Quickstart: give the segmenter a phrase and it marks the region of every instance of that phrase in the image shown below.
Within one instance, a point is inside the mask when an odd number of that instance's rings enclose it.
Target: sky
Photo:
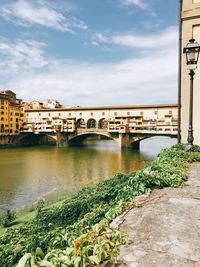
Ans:
[[[52,99],[56,99],[66,106],[136,105],[145,104],[177,103],[178,42],[178,0],[99,0],[0,0],[0,89],[5,88],[16,92],[18,97],[27,101]]]

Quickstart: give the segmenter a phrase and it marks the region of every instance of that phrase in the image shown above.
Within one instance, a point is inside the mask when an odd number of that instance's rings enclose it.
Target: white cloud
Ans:
[[[138,58],[132,58],[115,63],[81,63],[76,61],[64,60],[45,59],[44,54],[45,44],[29,41],[19,41],[13,45],[3,42],[0,45],[0,49],[4,54],[3,61],[0,62],[0,80],[4,82],[0,83],[0,87],[6,87],[17,92],[18,97],[28,100],[38,99],[41,100],[49,98],[55,98],[67,105],[112,105],[135,104],[160,103],[175,103],[177,100],[177,52],[176,48],[172,46],[168,46],[156,49],[152,53],[144,54]],[[29,54],[30,47],[32,50]]]
[[[121,46],[130,47],[128,48],[147,49],[153,49],[170,46],[173,45],[174,47],[177,45],[178,35],[178,31],[177,27],[169,27],[163,31],[156,33],[148,35],[147,34],[143,35],[131,34],[121,34],[110,36],[104,36],[104,35],[100,33],[96,33],[92,38],[92,45],[95,41],[96,45],[100,45],[101,43],[106,44],[113,44]]]
[[[31,40],[21,41],[23,40],[18,40],[14,43],[9,43],[8,41],[4,40],[0,40],[0,53],[2,57],[1,65],[2,64],[4,64],[4,69],[8,70],[10,72],[17,69],[20,70],[21,66],[23,69],[42,68],[49,64],[48,63],[44,58],[43,54],[43,50],[46,45],[45,43]]]
[[[160,23],[156,22],[157,23],[150,22],[152,21],[144,21],[143,24],[144,25],[146,29],[158,28],[160,25]]]
[[[12,3],[2,7],[0,10],[1,14],[4,18],[22,26],[27,26],[33,24],[35,24],[47,27],[66,32],[73,32],[74,29],[79,28],[77,29],[87,30],[87,25],[82,21],[74,17],[66,16],[60,12],[56,10],[53,6],[48,4],[48,2],[39,0],[37,1],[18,0]]]
[[[121,0],[122,7],[123,6],[134,6],[138,7],[142,9],[144,9],[148,8],[148,4],[144,1],[146,0]]]

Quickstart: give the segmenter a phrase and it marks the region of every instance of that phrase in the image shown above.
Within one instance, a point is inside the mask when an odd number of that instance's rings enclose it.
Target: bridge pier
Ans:
[[[129,134],[131,133],[119,133],[119,137],[114,139],[118,142],[119,147],[123,149],[131,148],[132,149],[139,150],[140,146],[140,143],[138,139],[134,141],[134,137]]]
[[[60,132],[56,132],[56,146],[59,147],[66,147],[70,146],[68,144],[68,135],[66,135]]]
[[[0,138],[0,148],[9,147],[15,147],[20,146],[20,141],[19,143],[20,135],[6,135],[8,136],[4,135],[5,136],[1,135]]]

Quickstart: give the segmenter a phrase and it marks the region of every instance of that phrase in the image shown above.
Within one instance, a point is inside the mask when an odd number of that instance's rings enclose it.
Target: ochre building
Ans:
[[[22,129],[23,121],[23,113],[21,109],[21,100],[20,100],[16,98],[16,94],[9,90],[0,91],[0,135],[3,136],[12,135],[16,135],[20,134],[20,130]]]
[[[195,38],[200,44],[200,0],[183,0],[182,3],[182,48],[185,47],[191,38]],[[189,101],[190,85],[190,81],[186,64],[185,54],[182,54],[182,77],[181,108],[181,140],[183,143],[187,143],[188,128],[189,116]],[[194,132],[194,143],[200,145],[200,60],[199,60],[197,69],[195,70],[194,83],[194,101],[193,118],[194,128],[193,126]]]

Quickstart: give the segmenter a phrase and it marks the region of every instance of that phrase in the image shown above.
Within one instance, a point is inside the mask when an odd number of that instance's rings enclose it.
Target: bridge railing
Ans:
[[[78,133],[76,134],[91,133],[100,133],[101,134],[108,133],[108,130],[106,129],[90,128],[78,128],[76,132]]]

